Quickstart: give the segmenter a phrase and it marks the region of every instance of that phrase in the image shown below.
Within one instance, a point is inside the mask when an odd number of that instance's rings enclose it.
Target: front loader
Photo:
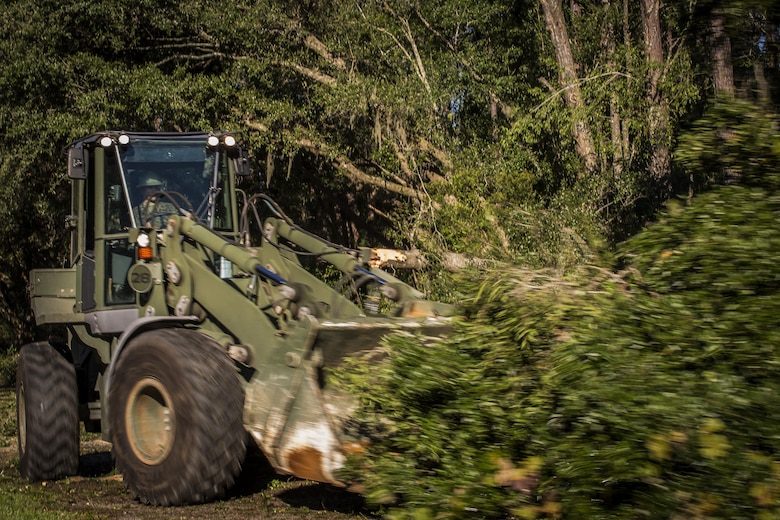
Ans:
[[[68,148],[68,174],[72,181],[72,213],[65,219],[72,232],[69,268],[32,270],[30,296],[37,325],[64,325],[68,332],[63,342],[38,342],[22,346],[17,377],[20,472],[31,480],[57,479],[78,471],[80,422],[112,443],[112,454],[130,492],[146,504],[175,505],[208,501],[226,494],[242,468],[247,442],[255,442],[278,472],[341,486],[337,472],[351,450],[359,449],[363,440],[347,427],[353,400],[329,383],[328,373],[347,357],[372,352],[387,333],[401,331],[430,335],[446,334],[451,324],[452,307],[424,299],[421,293],[387,272],[368,266],[369,250],[354,250],[339,246],[298,227],[267,195],[245,196],[235,183],[248,172],[247,157],[231,133],[149,133],[103,132],[80,139]],[[260,231],[251,233],[252,221]]]

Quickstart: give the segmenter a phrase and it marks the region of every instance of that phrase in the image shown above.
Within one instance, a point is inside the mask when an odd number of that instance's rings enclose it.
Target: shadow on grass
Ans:
[[[283,491],[276,496],[291,507],[304,507],[310,510],[336,512],[353,515],[358,514],[365,517],[375,516],[376,512],[369,510],[362,496],[331,485],[315,483],[308,483],[295,488]]]
[[[84,477],[98,477],[105,476],[112,473],[115,468],[113,460],[109,451],[85,454],[80,456],[79,463],[78,475]]]
[[[313,511],[335,512],[366,517],[371,517],[375,514],[369,510],[362,496],[332,485],[315,482],[278,474],[251,437],[248,442],[247,456],[241,474],[228,496],[235,497],[247,496],[262,493],[271,493],[279,500],[293,508],[306,508]]]
[[[241,473],[223,501],[248,497],[262,494],[269,495],[293,508],[305,508],[309,510],[356,515],[366,518],[372,517],[376,514],[369,510],[362,496],[339,487],[277,474],[255,442],[249,437],[247,452]],[[109,475],[115,472],[115,466],[110,451],[99,447],[95,452],[85,453],[80,456],[78,475],[87,478],[97,478]]]

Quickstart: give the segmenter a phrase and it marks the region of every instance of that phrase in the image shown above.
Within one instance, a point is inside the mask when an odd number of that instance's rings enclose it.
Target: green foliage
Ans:
[[[18,361],[18,354],[9,352],[2,355],[0,355],[0,388],[7,387],[11,387],[15,385],[15,381],[16,369]]]
[[[540,507],[554,512],[555,500],[537,506],[529,497],[538,486],[542,468],[538,455],[543,447],[536,433],[554,413],[554,387],[548,380],[550,346],[560,334],[559,324],[581,313],[576,296],[581,287],[574,281],[558,279],[552,273],[515,270],[508,273],[496,273],[479,288],[467,279],[460,281],[477,296],[466,305],[466,319],[457,324],[457,332],[449,339],[434,343],[410,336],[396,336],[388,341],[388,360],[380,366],[348,366],[340,374],[342,383],[363,401],[359,419],[363,432],[373,440],[364,457],[353,460],[346,478],[355,478],[367,486],[369,500],[386,504],[401,503],[408,514],[397,511],[395,516],[412,517],[426,509],[430,517],[501,516],[511,511]]]
[[[370,500],[389,506],[393,517],[406,518],[518,517],[523,518],[775,518],[780,512],[780,440],[776,434],[780,419],[780,336],[775,321],[780,309],[780,195],[775,187],[776,164],[752,156],[759,166],[750,170],[750,184],[719,187],[693,199],[688,206],[673,204],[651,227],[625,243],[619,251],[623,271],[582,267],[563,277],[547,272],[512,269],[478,281],[462,280],[462,288],[475,296],[465,304],[464,317],[450,338],[436,343],[413,337],[396,337],[387,342],[388,356],[381,366],[361,366],[339,382],[362,400],[355,418],[363,434],[372,439],[366,453],[351,460],[345,475],[364,483]]]
[[[587,3],[577,12],[564,5],[584,103],[577,111],[567,107],[558,78],[558,64],[539,3],[499,1],[357,2],[262,1],[231,3],[214,0],[143,0],[121,5],[108,0],[35,1],[11,0],[0,7],[0,131],[5,136],[0,146],[0,194],[11,203],[0,211],[0,238],[17,246],[0,257],[0,273],[26,273],[31,267],[63,265],[66,255],[62,219],[69,201],[61,151],[74,138],[105,128],[140,130],[240,129],[261,177],[247,180],[242,187],[267,190],[303,225],[340,243],[421,248],[435,256],[448,251],[538,265],[567,266],[589,257],[587,242],[626,236],[635,230],[665,197],[645,168],[657,143],[648,130],[648,114],[660,104],[668,107],[670,124],[665,141],[676,133],[677,123],[707,91],[700,73],[708,66],[686,35],[694,15],[687,4],[664,8],[665,41],[675,42],[655,99],[646,94],[648,63],[644,55],[640,13],[633,3],[624,14],[620,3]],[[2,342],[17,344],[32,338],[24,277],[0,275],[0,315],[3,319]],[[574,121],[589,124],[598,158],[598,171],[584,177],[572,137]],[[733,18],[748,19],[746,6],[740,4]]]
[[[780,136],[775,119],[760,107],[748,102],[725,98],[717,101],[693,127],[681,136],[675,155],[677,160],[685,167],[694,180],[698,189],[705,189],[715,184],[726,182],[776,189],[780,188],[780,173],[776,170],[780,161]]]
[[[581,513],[593,508],[594,497],[604,501],[604,508],[616,517],[628,517],[638,510],[650,510],[653,517],[665,517],[670,510],[686,516],[732,518],[777,514],[777,475],[772,470],[780,450],[775,433],[780,412],[772,396],[777,390],[780,337],[773,323],[780,306],[779,276],[780,234],[775,224],[780,212],[775,192],[732,186],[713,191],[694,200],[690,208],[673,208],[662,220],[627,243],[624,250],[637,272],[631,293],[611,294],[598,318],[572,331],[572,342],[554,351],[555,376],[566,394],[578,398],[561,400],[562,434],[556,436],[553,474],[578,490],[567,493],[563,509]],[[581,454],[593,448],[587,465]]]
[[[545,180],[547,167],[534,162],[536,158],[529,150],[515,150],[501,156],[499,144],[489,148],[490,160],[485,160],[485,152],[472,149],[460,153],[457,165],[449,183],[431,186],[429,192],[440,205],[433,219],[428,222],[446,249],[481,258],[499,259],[522,265],[566,269],[602,253],[608,228],[603,219],[603,212],[594,202],[592,194],[604,186],[596,177],[589,177],[577,181],[561,180],[561,185],[548,194],[540,193],[541,185],[553,189]],[[427,243],[425,249],[434,249]]]
[[[11,446],[11,440],[17,440],[17,428],[16,407],[15,394],[14,390],[8,389],[2,388],[0,395],[0,447],[7,448]]]

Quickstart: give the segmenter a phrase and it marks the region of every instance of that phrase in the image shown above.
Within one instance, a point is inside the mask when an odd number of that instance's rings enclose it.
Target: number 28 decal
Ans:
[[[131,283],[136,284],[148,284],[152,281],[151,273],[145,272],[134,272],[131,276],[132,278]]]
[[[135,264],[130,269],[128,273],[128,280],[131,288],[138,293],[145,293],[151,290],[154,282],[154,277],[148,265],[144,264]]]

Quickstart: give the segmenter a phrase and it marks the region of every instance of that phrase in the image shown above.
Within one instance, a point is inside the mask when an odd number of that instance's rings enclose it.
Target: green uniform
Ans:
[[[168,216],[179,213],[177,209],[172,203],[165,200],[159,200],[159,196],[144,201],[133,209],[135,219],[138,226],[151,226],[157,228],[166,226]]]

